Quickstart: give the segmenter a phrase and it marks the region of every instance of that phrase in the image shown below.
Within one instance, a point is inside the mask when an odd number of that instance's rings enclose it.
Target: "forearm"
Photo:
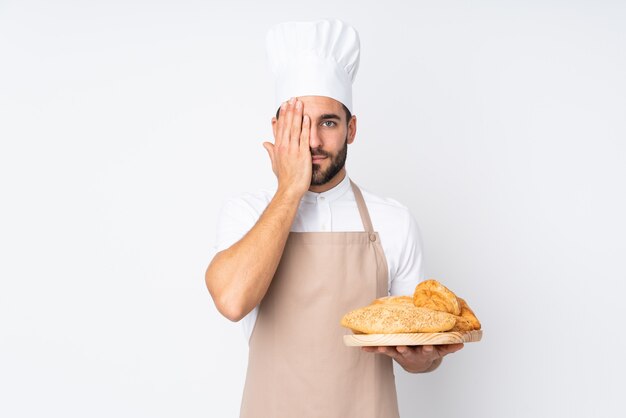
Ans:
[[[266,293],[280,261],[289,232],[297,211],[300,200],[299,195],[279,190],[252,229],[239,241],[227,249],[218,253],[211,262],[206,272],[205,281],[218,310],[227,318],[237,322],[258,305]]]

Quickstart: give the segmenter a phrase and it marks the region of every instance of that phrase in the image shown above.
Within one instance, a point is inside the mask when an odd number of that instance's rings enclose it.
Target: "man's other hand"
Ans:
[[[377,347],[373,346],[368,346],[362,347],[363,351],[374,353],[384,354],[396,360],[407,372],[416,373],[430,372],[438,367],[444,356],[455,352],[463,348],[465,344],[434,345],[414,346],[381,346]]]

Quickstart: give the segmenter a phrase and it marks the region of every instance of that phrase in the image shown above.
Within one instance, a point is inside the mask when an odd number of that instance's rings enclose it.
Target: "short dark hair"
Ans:
[[[342,103],[341,104],[346,115],[346,123],[348,124],[350,121],[352,117],[352,115],[349,109]],[[276,119],[280,118],[279,117],[280,107],[279,107],[276,112]]]

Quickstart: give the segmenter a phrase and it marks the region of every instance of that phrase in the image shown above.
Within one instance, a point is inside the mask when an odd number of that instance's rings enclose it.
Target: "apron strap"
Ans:
[[[374,232],[373,227],[369,213],[362,194],[360,190],[356,184],[350,180],[350,182],[356,201],[365,232],[372,233]]]

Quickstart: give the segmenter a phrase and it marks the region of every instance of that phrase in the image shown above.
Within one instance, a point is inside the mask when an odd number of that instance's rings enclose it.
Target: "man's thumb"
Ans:
[[[273,144],[269,142],[265,142],[264,141],[263,146],[266,150],[272,162],[273,162],[274,158],[274,144]]]

